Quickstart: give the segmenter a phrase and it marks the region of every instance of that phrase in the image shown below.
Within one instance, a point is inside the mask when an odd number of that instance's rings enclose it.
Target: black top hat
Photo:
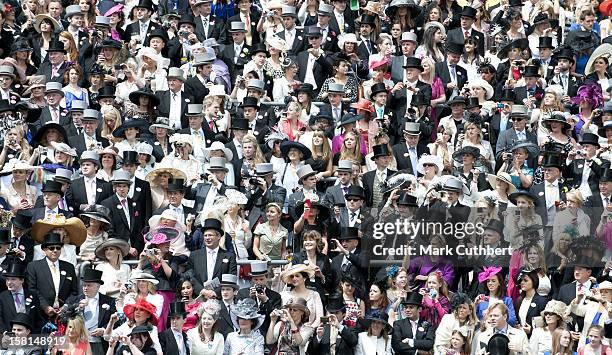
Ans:
[[[218,231],[221,235],[225,235],[224,234],[223,228],[221,223],[218,219],[212,218],[209,218],[205,219],[204,223],[201,228],[202,232],[208,229],[212,229]]]
[[[64,246],[63,245],[62,235],[55,233],[49,233],[44,236],[44,241],[41,246],[43,249],[49,246],[56,245]]]
[[[385,83],[377,83],[371,86],[371,88],[370,99],[379,93],[388,93]]]
[[[553,44],[553,38],[551,37],[539,37],[539,41],[538,48],[554,48]]]
[[[612,169],[606,168],[608,169],[604,169],[600,178],[600,181],[603,182],[611,182],[612,180]]]
[[[5,99],[1,99],[3,100],[0,100],[0,113],[7,112],[13,112],[15,111],[15,107],[12,105],[11,105],[9,101]]]
[[[95,283],[104,284],[102,280],[102,276],[103,272],[102,271],[91,268],[87,267],[89,268],[86,268],[81,276],[81,280],[84,282],[91,282]]]
[[[62,184],[53,180],[48,180],[43,186],[42,192],[45,193],[45,192],[56,193],[62,196],[63,197],[64,196],[64,192],[62,190]]]
[[[162,39],[163,42],[166,43],[169,41],[168,37],[166,32],[160,28],[152,30],[149,35],[149,39],[151,39],[155,37]]]
[[[373,151],[373,156],[370,158],[373,160],[378,157],[385,156],[390,156],[392,152],[390,152],[387,144],[379,144],[381,145],[376,145],[372,147]]]
[[[185,188],[184,179],[171,179],[173,180],[169,182],[167,186],[167,191],[170,192],[177,191],[184,192],[185,190]]]
[[[248,119],[242,118],[234,118],[232,121],[231,129],[236,130],[243,130],[248,131],[249,129],[249,123]]]
[[[26,313],[17,313],[10,322],[11,329],[14,324],[18,324],[23,326],[32,331],[33,327],[32,324],[32,320],[30,316]]]
[[[266,47],[267,46],[263,43],[258,43],[254,45],[253,45],[250,52],[251,54],[251,56],[253,56],[257,53],[264,53],[268,58],[270,55],[270,54]],[[263,78],[259,78],[262,80],[263,80]]]
[[[469,97],[468,100],[467,104],[466,109],[477,108],[475,107],[481,108],[482,106],[482,104],[481,106],[477,97]]]
[[[345,194],[345,198],[351,197],[358,197],[362,199],[365,199],[365,193],[363,187],[355,185],[350,185]]]
[[[98,44],[96,48],[102,49],[103,48],[113,48],[119,50],[123,49],[122,48],[122,42],[120,42],[111,38],[107,38],[109,39],[105,39],[99,44]]]
[[[123,164],[138,164],[138,154],[136,151],[128,150],[124,150],[122,156],[123,154]]]
[[[106,98],[110,98],[114,99],[116,95],[115,96],[116,89],[114,86],[110,85],[104,85],[99,91],[99,93],[97,97],[99,99]]]
[[[510,341],[508,337],[502,333],[496,333],[490,338],[486,346],[486,350],[488,354],[493,355],[509,355],[510,351],[508,346]]]
[[[193,15],[188,13],[183,13],[178,23],[179,28],[182,24],[188,24],[195,28],[196,26],[195,20]]]
[[[575,62],[574,56],[574,52],[571,48],[567,47],[562,47],[559,51],[554,54],[553,57],[557,59],[566,59],[573,63]]]
[[[145,8],[151,11],[153,11],[153,4],[151,0],[139,0],[138,4],[133,7],[138,7]]]
[[[451,106],[455,104],[463,104],[465,105],[467,103],[465,97],[461,96],[456,96],[449,101],[448,100],[448,105]]]
[[[421,64],[421,60],[415,57],[408,57],[404,66],[403,67],[404,69],[413,68],[420,70],[421,72],[424,71],[424,70]]]
[[[370,15],[365,14],[361,16],[361,20],[358,22],[362,25],[366,24],[371,26],[374,27],[375,27],[376,23],[376,21],[375,23],[376,17],[372,15]]]
[[[464,8],[463,6],[463,10],[461,14],[461,17],[466,17],[474,19],[476,18],[477,10],[474,8],[469,6],[465,6]]]
[[[544,155],[544,158],[541,165],[545,168],[551,167],[555,167],[561,170],[564,163],[559,155]]]
[[[340,232],[340,236],[337,238],[339,241],[344,240],[348,240],[359,239],[359,229],[356,227],[342,227]]]
[[[487,230],[491,230],[495,231],[501,236],[503,236],[504,223],[498,220],[494,219],[490,220],[486,227],[483,229]]]
[[[326,307],[326,310],[330,313],[335,313],[340,311],[344,312],[346,308],[343,297],[340,295],[336,293],[337,294],[333,294],[328,297],[328,303]]]
[[[306,26],[305,36],[308,37],[322,37],[322,35],[321,28],[320,28],[317,26],[308,26],[307,28]]]
[[[171,317],[175,315],[180,315],[185,316],[187,312],[186,311],[184,302],[172,302],[171,304],[170,302],[169,312],[169,316]]]
[[[522,0],[509,0],[509,7],[522,7],[523,5],[523,4]]]
[[[25,278],[26,274],[27,263],[21,262],[22,261],[17,261],[10,264],[3,274],[4,277],[10,277]]]
[[[526,77],[541,77],[541,75],[539,72],[539,67],[534,65],[529,65],[525,67],[525,68],[523,76]]]
[[[0,244],[9,244],[11,243],[10,230],[7,228],[0,228]]]
[[[139,101],[139,97],[141,96],[145,96],[149,98],[149,101],[150,105],[154,106],[158,106],[160,102],[158,97],[152,92],[150,88],[147,87],[143,88],[143,89],[131,92],[129,95],[129,100],[136,105],[140,105]]]
[[[245,108],[246,107],[252,107],[259,108],[259,100],[256,98],[248,96],[245,96],[243,100],[239,107]]]
[[[446,45],[446,49],[448,53],[461,54],[463,53],[463,49],[464,43],[458,43],[450,41]]]
[[[417,197],[416,197],[412,195],[408,192],[406,191],[402,191],[399,196],[397,203],[399,205],[405,206],[418,207],[417,201]]]
[[[588,132],[590,133],[583,133],[582,138],[579,143],[582,145],[587,144],[593,145],[599,147],[600,147],[599,140],[599,136],[595,134]]]
[[[11,219],[11,225],[23,230],[30,229],[32,226],[31,222],[32,216],[32,215],[29,211],[23,210],[18,210],[15,214]]]
[[[423,297],[420,293],[416,292],[411,292],[407,295],[406,299],[401,302],[402,304],[407,305],[411,305],[422,306],[422,301]]]
[[[57,38],[53,38],[49,44],[49,48],[48,48],[47,52],[63,52],[64,54],[67,52],[64,48],[64,44]]]

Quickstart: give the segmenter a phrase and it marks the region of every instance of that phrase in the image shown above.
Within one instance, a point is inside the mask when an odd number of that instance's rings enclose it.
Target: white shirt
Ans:
[[[145,22],[138,21],[139,27],[139,32],[141,40],[141,41],[143,44],[146,38],[147,32],[149,26],[150,20],[148,20]]]
[[[244,43],[240,44],[238,44],[234,43],[234,64],[236,64],[243,47]]]
[[[411,107],[412,98],[413,94],[413,91],[407,88],[406,89],[406,102],[407,106],[405,107]],[[416,88],[418,80],[412,82],[406,81],[406,85],[411,87]]]
[[[206,246],[207,258],[207,281],[211,280],[213,279],[214,269],[215,266],[218,253],[219,247],[218,247],[214,249],[210,249]]]
[[[184,214],[183,206],[181,205],[180,205],[177,207],[176,207],[169,203],[168,208],[169,209],[177,213],[183,223],[185,221]]]
[[[56,298],[57,300],[58,289],[59,291],[60,279],[60,274],[59,261],[52,262],[49,258],[45,258],[48,264],[49,269],[51,273],[55,289],[56,294]],[[54,271],[54,267],[56,271],[55,273]]]
[[[179,354],[181,355],[185,355],[186,353],[185,345],[183,337],[182,332],[172,329],[179,351]]]
[[[295,39],[296,31],[295,26],[293,29],[289,30],[285,30],[285,40],[288,48],[292,48]]]
[[[316,89],[318,88],[315,80],[313,72],[314,64],[317,59],[313,55],[309,53],[308,57],[308,61],[306,70],[306,74],[304,80],[304,82],[313,85],[313,88]]]
[[[87,328],[90,332],[98,328],[98,318],[99,296],[99,292],[92,298],[86,297],[87,301],[88,301],[87,305],[84,310],[85,324]]]
[[[525,130],[521,131],[519,131],[515,129],[515,132],[519,141],[522,140],[526,140],[527,136],[526,137],[526,132]]]
[[[119,198],[119,206],[123,212],[127,220],[128,226],[129,227],[131,227],[131,224],[129,210],[129,202],[127,197],[124,198],[118,195],[117,196],[118,200]],[[123,205],[122,200],[126,199],[125,204],[126,205]]]
[[[170,102],[169,121],[169,125],[175,129],[182,129],[181,116],[181,105],[182,101],[181,94],[182,96],[182,91],[175,93],[170,90]]]
[[[349,227],[354,227],[357,222],[359,218],[360,213],[360,209],[358,209],[352,212],[350,209],[348,211],[347,209],[349,221]],[[354,213],[354,218],[353,216]]]

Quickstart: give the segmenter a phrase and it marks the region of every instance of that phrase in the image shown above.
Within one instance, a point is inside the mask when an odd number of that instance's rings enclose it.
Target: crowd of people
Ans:
[[[141,355],[335,354],[462,355],[612,355],[612,150],[612,67],[612,1],[506,0],[98,0],[3,0],[0,11],[0,354]]]

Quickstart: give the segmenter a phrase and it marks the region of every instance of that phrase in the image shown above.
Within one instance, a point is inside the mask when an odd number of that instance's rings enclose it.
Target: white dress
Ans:
[[[373,354],[382,355],[389,355],[393,354],[391,346],[391,338],[390,334],[386,340],[382,337],[370,336],[369,337],[367,332],[361,332],[358,336],[358,343],[355,350],[355,355],[369,355]]]
[[[96,270],[102,271],[102,275],[101,279],[105,282],[101,286],[99,292],[106,295],[107,290],[114,287],[116,281],[119,281],[122,285],[128,282],[131,271],[130,265],[122,264],[119,270],[117,270],[107,262],[104,262],[95,266]],[[108,296],[115,298],[119,297],[119,293],[117,293]]]
[[[241,335],[237,332],[228,333],[224,346],[225,347],[224,354],[229,355],[242,355],[246,354],[255,355],[264,354],[264,339],[259,330],[255,330],[248,335]]]
[[[224,340],[223,336],[219,332],[215,332],[212,342],[205,343],[201,341],[200,335],[197,328],[193,328],[187,331],[187,343],[191,354],[198,355],[222,355],[224,351]]]

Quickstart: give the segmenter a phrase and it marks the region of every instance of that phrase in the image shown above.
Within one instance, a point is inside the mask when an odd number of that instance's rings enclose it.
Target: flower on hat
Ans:
[[[151,238],[150,243],[153,244],[161,244],[165,242],[166,241],[166,237],[164,234],[160,233],[157,233]]]
[[[493,267],[485,267],[483,271],[478,274],[478,279],[480,283],[481,283],[488,280],[493,276],[500,272],[503,269],[500,267],[491,266]]]

